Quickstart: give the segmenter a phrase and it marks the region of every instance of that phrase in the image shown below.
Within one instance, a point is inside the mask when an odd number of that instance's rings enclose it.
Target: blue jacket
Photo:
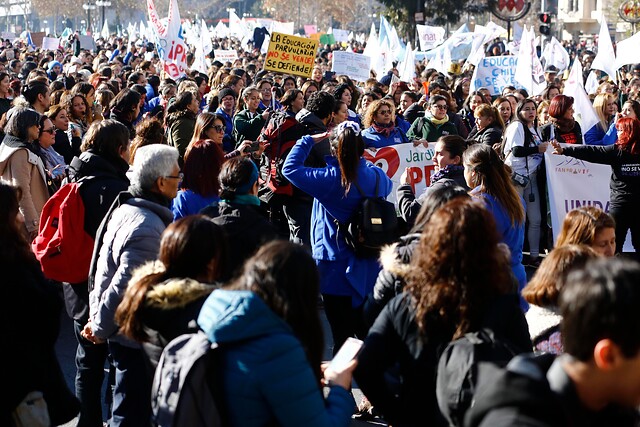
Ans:
[[[594,126],[593,126],[584,134],[585,144],[588,145],[602,145],[600,146],[613,145],[617,140],[617,131],[615,125],[615,121],[612,121],[609,127],[609,129],[605,132],[598,123]]]
[[[362,198],[354,184],[345,197],[341,181],[341,175],[337,159],[330,156],[326,157],[327,166],[323,168],[313,168],[304,166],[305,161],[314,145],[314,139],[310,136],[305,136],[298,141],[289,154],[283,166],[283,173],[287,179],[297,187],[314,197],[311,221],[311,237],[313,257],[317,260],[331,261],[353,257],[353,252],[337,234],[338,230],[334,220],[345,223],[351,218],[360,204]],[[379,176],[378,195],[385,197],[392,191],[392,182],[381,169],[361,157],[358,169],[358,183],[366,195],[374,196],[376,176]]]
[[[502,238],[502,242],[508,246],[511,254],[511,267],[514,275],[518,282],[518,290],[521,291],[527,282],[526,272],[522,264],[524,239],[524,222],[517,224],[512,224],[505,209],[498,200],[488,193],[480,192],[478,187],[471,191],[473,195],[482,199],[486,207],[491,213],[495,219],[498,232]],[[526,304],[520,297],[522,307],[526,309]],[[524,206],[524,200],[520,197],[522,205]]]
[[[327,426],[348,427],[355,404],[350,392],[339,386],[332,386],[325,401],[301,343],[285,321],[274,313],[257,295],[249,291],[215,290],[206,300],[198,317],[198,324],[210,340],[222,345],[221,361],[224,393],[230,426],[255,427],[275,424],[285,427],[291,426],[318,427]]]
[[[229,115],[220,107],[215,110],[215,114],[217,114],[224,118],[225,130],[223,140],[223,151],[226,153],[232,152],[235,147],[235,141],[233,138],[233,127],[234,125],[232,116]]]
[[[405,143],[408,143],[409,141],[404,132],[396,126],[388,138],[387,137],[378,132],[371,126],[362,131],[361,134],[363,140],[366,148],[374,147],[375,148],[382,148],[388,146]]]
[[[189,215],[197,214],[204,208],[215,202],[220,200],[217,195],[206,197],[187,189],[178,192],[177,196],[173,199],[171,208],[173,215],[173,220],[175,221]]]

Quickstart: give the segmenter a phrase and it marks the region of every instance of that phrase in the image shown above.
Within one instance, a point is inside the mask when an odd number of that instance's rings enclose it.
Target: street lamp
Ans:
[[[100,27],[101,31],[104,26],[105,20],[105,10],[106,8],[111,6],[111,1],[107,0],[97,0],[95,4],[97,5],[95,6],[101,7],[101,25]]]
[[[95,10],[96,7],[95,4],[85,3],[82,5],[83,9],[87,11],[87,32],[91,32],[91,10]]]

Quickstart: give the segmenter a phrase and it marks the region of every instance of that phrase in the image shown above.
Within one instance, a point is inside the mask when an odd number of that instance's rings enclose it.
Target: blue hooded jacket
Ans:
[[[222,347],[221,362],[224,382],[223,386],[230,426],[255,427],[276,424],[283,427],[293,426],[318,427],[331,426],[346,427],[350,424],[355,402],[347,390],[339,386],[332,386],[325,401],[319,385],[300,342],[294,335],[289,325],[266,305],[263,300],[251,291],[229,290],[218,289],[209,295],[199,314],[198,323],[210,341],[219,343]]]

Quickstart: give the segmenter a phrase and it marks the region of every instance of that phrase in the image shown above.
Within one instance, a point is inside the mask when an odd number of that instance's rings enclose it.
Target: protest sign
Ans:
[[[56,50],[58,49],[60,40],[58,38],[48,37],[44,37],[42,43],[42,49],[45,50]]]
[[[476,90],[481,87],[485,87],[489,89],[491,95],[495,96],[501,94],[504,87],[509,86],[514,86],[517,88],[523,88],[515,79],[515,73],[517,65],[517,58],[514,56],[493,56],[491,57],[486,57],[479,61],[478,65],[475,70],[471,83],[471,91]]]
[[[332,70],[338,75],[344,74],[357,81],[365,82],[370,76],[370,70],[371,58],[362,54],[343,51],[333,51]]]
[[[308,25],[304,25],[304,31],[306,36],[308,37],[312,35],[317,33],[317,26],[315,25],[310,25],[306,24]]]
[[[266,59],[264,65],[264,69],[270,71],[301,76],[310,78],[311,76],[318,45],[318,41],[306,38],[298,37],[280,33],[272,33],[270,40]]]
[[[154,27],[156,48],[163,64],[164,71],[172,78],[177,78],[185,74],[185,70],[188,68],[187,61],[187,56],[188,48],[183,37],[179,9],[177,0],[170,0],[169,5],[169,13],[165,25],[159,16],[153,0],[147,0],[147,6],[150,24]]]
[[[406,168],[409,168],[408,178],[416,196],[420,195],[431,183],[431,177],[434,171],[435,164],[433,160],[435,143],[430,143],[428,147],[422,145],[414,146],[413,143],[404,143],[378,149],[374,152],[369,150],[365,150],[364,158],[370,161],[385,171],[387,175],[391,180],[393,184],[393,188],[387,199],[397,205],[398,204],[396,190],[400,184],[400,179]]]
[[[11,32],[2,32],[2,36],[1,34],[2,39],[11,41],[12,43],[16,38],[16,37],[15,33]]]
[[[554,155],[547,152],[545,156],[546,171],[549,195],[551,219],[554,241],[556,241],[566,214],[572,210],[584,206],[594,206],[608,213],[610,205],[610,193],[609,186],[611,169],[609,165],[596,164],[561,155]],[[635,252],[630,242],[630,238],[628,234],[622,251],[627,252]]]
[[[79,34],[78,37],[79,42],[82,49],[92,50],[92,51],[96,49],[95,41],[94,40],[92,36],[84,35]]]
[[[348,42],[349,34],[349,30],[345,30],[333,28],[332,33],[336,42]]]
[[[337,43],[333,34],[322,34],[320,37],[320,43],[322,44],[326,44],[331,45]]]
[[[30,32],[31,39],[35,47],[36,46],[42,46],[43,40],[45,36],[45,32]]]
[[[221,62],[225,63],[226,62],[232,62],[239,58],[238,57],[237,51],[233,49],[229,50],[223,50],[215,49],[214,51],[214,55],[215,59],[220,61]]]

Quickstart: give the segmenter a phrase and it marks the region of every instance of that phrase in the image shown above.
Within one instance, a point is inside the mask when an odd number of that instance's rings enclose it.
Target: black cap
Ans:
[[[218,94],[218,100],[221,102],[224,97],[232,95],[234,99],[237,99],[237,94],[233,89],[226,87],[222,89],[221,89]]]

